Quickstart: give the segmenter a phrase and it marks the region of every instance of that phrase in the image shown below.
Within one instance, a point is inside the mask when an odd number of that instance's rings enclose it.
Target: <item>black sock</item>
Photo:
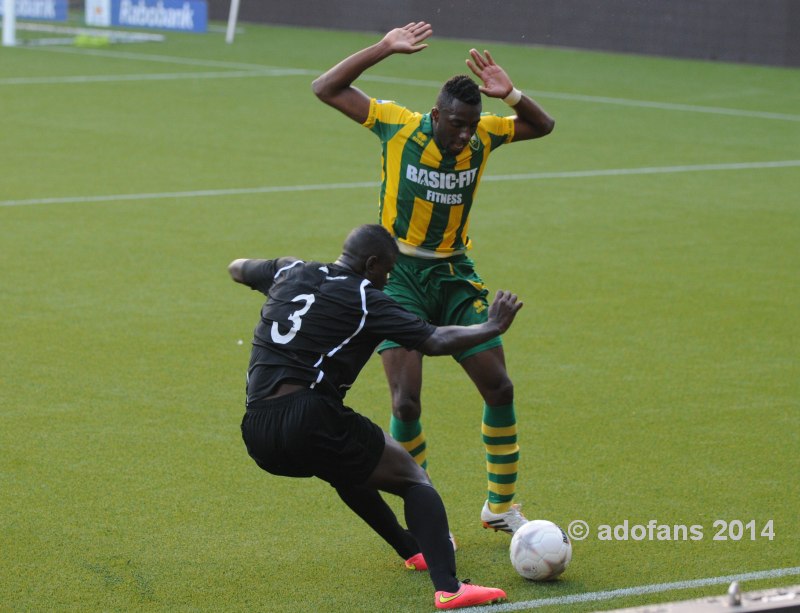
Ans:
[[[395,514],[383,499],[377,490],[360,486],[358,487],[337,487],[336,490],[341,499],[394,549],[403,560],[407,559],[420,552],[421,550],[414,536],[400,525]]]
[[[431,485],[421,484],[410,487],[403,495],[405,506],[405,518],[410,531],[416,537],[428,566],[431,579],[437,591],[457,592],[459,584],[456,575],[455,557],[451,541],[449,539],[449,531],[445,507],[437,491]]]

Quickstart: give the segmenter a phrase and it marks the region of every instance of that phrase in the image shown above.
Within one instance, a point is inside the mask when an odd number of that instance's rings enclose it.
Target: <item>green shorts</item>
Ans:
[[[444,259],[429,260],[400,254],[383,291],[408,310],[436,326],[451,325],[469,325],[486,322],[488,318],[488,291],[474,268],[474,263],[469,257],[462,255]],[[497,337],[453,356],[459,362],[479,352],[502,345],[501,336]],[[379,345],[378,352],[401,346],[386,339]]]

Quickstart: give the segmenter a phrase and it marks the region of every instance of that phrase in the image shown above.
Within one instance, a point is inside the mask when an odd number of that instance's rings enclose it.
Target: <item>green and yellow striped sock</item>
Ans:
[[[509,510],[515,493],[519,460],[519,447],[517,443],[517,429],[514,404],[504,406],[492,407],[485,404],[483,413],[482,436],[486,451],[487,472],[488,480],[488,497],[489,509],[494,513],[502,513]]]
[[[424,469],[427,469],[426,448],[425,438],[420,420],[415,420],[407,422],[403,422],[392,415],[390,423],[390,435],[407,450],[418,464]]]

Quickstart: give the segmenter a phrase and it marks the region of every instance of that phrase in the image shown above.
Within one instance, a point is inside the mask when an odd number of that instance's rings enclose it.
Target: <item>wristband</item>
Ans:
[[[512,87],[512,89],[508,95],[504,99],[503,97],[503,102],[513,107],[519,103],[522,97],[522,93],[519,89]]]

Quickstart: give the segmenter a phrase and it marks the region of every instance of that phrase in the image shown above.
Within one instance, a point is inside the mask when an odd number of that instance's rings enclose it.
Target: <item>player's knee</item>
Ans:
[[[514,386],[512,381],[506,376],[496,379],[491,386],[481,390],[483,398],[487,405],[492,406],[505,406],[513,403],[514,397]]]
[[[414,421],[419,419],[421,415],[421,404],[419,398],[404,394],[398,394],[393,396],[392,410],[394,417],[401,421],[406,422]]]
[[[410,488],[421,485],[431,485],[430,479],[426,472],[406,453],[406,457],[396,463],[392,472],[391,485],[386,489],[392,493],[403,497]]]
[[[414,463],[415,467],[410,467],[403,481],[402,488],[405,492],[410,488],[417,486],[423,485],[432,487],[432,484],[426,471]]]

